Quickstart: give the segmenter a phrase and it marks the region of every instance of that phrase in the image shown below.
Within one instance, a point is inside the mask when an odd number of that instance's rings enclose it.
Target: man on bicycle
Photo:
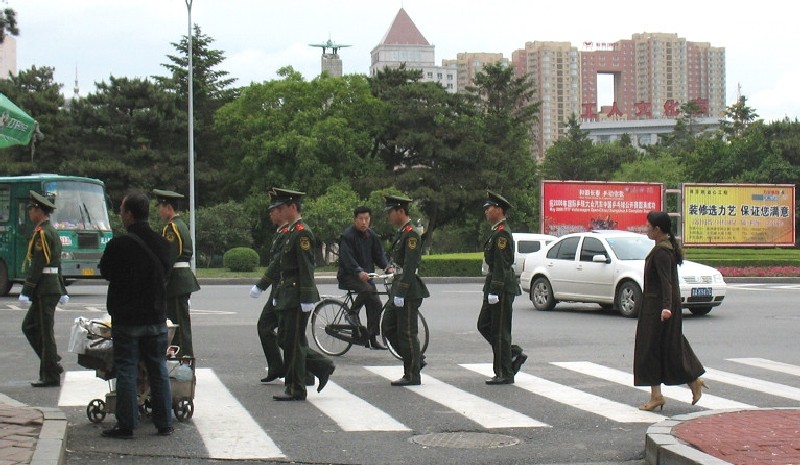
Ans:
[[[375,265],[379,266],[387,273],[393,272],[392,268],[388,265],[380,239],[375,232],[370,229],[371,217],[371,210],[365,206],[355,208],[353,223],[342,234],[339,241],[339,263],[337,275],[338,284],[341,289],[358,291],[358,295],[346,317],[349,324],[356,326],[360,326],[358,315],[362,306],[366,306],[368,339],[365,346],[378,350],[387,350],[380,338],[380,315],[382,308],[382,304],[376,292],[376,286],[369,276],[375,269]]]

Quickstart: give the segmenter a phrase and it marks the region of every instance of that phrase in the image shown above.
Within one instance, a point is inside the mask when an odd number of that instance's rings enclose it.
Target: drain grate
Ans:
[[[519,439],[508,435],[484,433],[472,432],[448,432],[444,433],[434,433],[415,436],[409,439],[413,443],[429,447],[462,448],[468,449],[489,448],[497,448],[516,445],[521,442]]]

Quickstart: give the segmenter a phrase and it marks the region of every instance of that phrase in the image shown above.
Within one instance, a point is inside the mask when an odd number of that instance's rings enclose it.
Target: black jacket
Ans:
[[[341,280],[346,276],[356,276],[361,272],[373,273],[375,269],[374,265],[377,265],[384,269],[388,266],[387,260],[380,239],[374,231],[368,228],[364,234],[351,225],[342,234],[339,241],[339,266],[337,274],[337,278]]]
[[[160,270],[156,266],[155,260],[129,235],[116,237],[109,241],[99,264],[101,274],[109,283],[107,298],[107,308],[114,325],[148,325],[166,322],[164,276],[169,272],[173,264],[170,253],[169,242],[156,232],[152,230],[145,221],[128,226],[128,232],[139,236],[158,259]]]

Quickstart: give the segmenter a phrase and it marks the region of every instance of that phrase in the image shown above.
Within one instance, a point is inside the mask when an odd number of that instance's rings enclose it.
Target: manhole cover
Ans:
[[[515,445],[519,443],[519,439],[508,435],[470,432],[449,432],[445,433],[434,433],[415,436],[410,439],[411,442],[424,446],[433,447],[460,448],[497,448]]]

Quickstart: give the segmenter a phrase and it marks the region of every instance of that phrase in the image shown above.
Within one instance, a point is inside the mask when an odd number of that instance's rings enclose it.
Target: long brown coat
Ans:
[[[644,269],[644,281],[643,304],[639,314],[635,341],[633,373],[635,386],[675,385],[684,384],[696,379],[706,371],[692,350],[690,345],[682,333],[682,319],[680,289],[678,279],[678,272],[672,245],[668,240],[657,243],[646,258]],[[661,320],[661,309],[671,309],[672,317],[663,322]]]

